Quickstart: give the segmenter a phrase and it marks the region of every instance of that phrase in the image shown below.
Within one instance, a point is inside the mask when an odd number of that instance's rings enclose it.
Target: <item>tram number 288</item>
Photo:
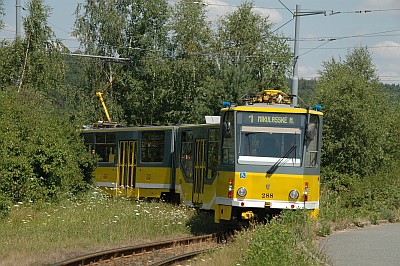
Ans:
[[[262,193],[261,196],[261,198],[272,199],[273,197],[273,193]]]

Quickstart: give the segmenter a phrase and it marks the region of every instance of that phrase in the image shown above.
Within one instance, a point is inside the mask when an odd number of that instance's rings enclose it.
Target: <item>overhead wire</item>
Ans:
[[[311,48],[301,48],[301,50],[307,49],[307,51],[298,56],[303,56],[316,50],[343,49],[350,49],[354,47],[331,47],[327,48],[323,46],[333,41],[354,38],[362,38],[383,37],[400,36],[400,34],[387,34],[385,33],[400,32],[400,29],[394,29],[396,30],[391,30],[369,33],[353,35],[346,36],[324,37],[305,38],[301,38],[300,41],[323,41],[323,43],[315,47]],[[366,14],[376,12],[395,12],[400,11],[400,8],[390,8],[386,9],[369,9],[348,11],[338,11],[330,10],[330,12],[327,11],[327,15],[348,14]],[[294,20],[294,11],[291,10],[286,6],[279,0],[278,1],[285,7],[271,7],[253,6],[253,8],[261,9],[265,9],[272,10],[270,9],[281,10],[288,10],[292,14],[292,18],[271,32],[274,33],[288,24]],[[236,8],[240,6],[225,4],[211,3],[207,1],[204,1],[204,4],[208,6],[215,6],[232,7]],[[367,48],[373,49],[392,48],[396,48],[400,47],[395,45],[391,46],[371,46]],[[52,23],[48,23],[71,36],[72,32],[66,30]],[[302,11],[307,11],[312,12],[316,10],[312,9],[302,9]],[[63,38],[59,40],[67,40],[74,41],[70,38]],[[14,31],[3,29],[1,30],[4,31],[12,32]],[[294,41],[290,38],[286,38],[287,41]],[[13,38],[3,38],[9,40]],[[78,47],[69,47],[72,48],[80,48]],[[178,2],[176,1],[168,1],[171,2]]]

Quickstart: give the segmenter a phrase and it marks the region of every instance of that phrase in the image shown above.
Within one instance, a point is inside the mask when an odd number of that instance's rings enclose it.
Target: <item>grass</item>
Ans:
[[[0,265],[40,265],[54,263],[80,255],[120,246],[124,246],[182,236],[217,232],[224,227],[214,223],[212,213],[205,212],[161,202],[152,202],[136,201],[124,198],[110,198],[98,191],[94,191],[81,198],[69,199],[57,204],[43,204],[19,203],[13,206],[7,218],[0,220]],[[298,223],[292,230],[293,219],[305,219],[302,215],[294,211],[292,218],[276,219],[272,220],[269,225],[256,225],[247,230],[240,231],[232,243],[202,256],[195,261],[192,265],[281,265],[279,257],[269,254],[291,254],[289,260],[298,265],[298,260],[305,261],[305,265],[311,265],[308,250],[312,250],[312,242],[307,236],[311,231],[306,222]],[[265,257],[274,259],[277,264],[264,264],[270,262]],[[301,252],[293,252],[293,248]]]
[[[152,202],[136,201],[124,198],[110,198],[98,191],[94,191],[82,197],[70,199],[57,204],[19,203],[14,205],[6,218],[0,220],[0,265],[40,265],[53,263],[79,255],[119,246],[131,245],[168,238],[217,232],[222,228],[213,222],[213,213],[199,212],[193,209],[161,202]],[[366,222],[376,223],[383,218],[393,222],[399,218],[400,195],[398,197],[399,183],[399,171],[389,171],[378,176],[367,177],[361,180],[354,180],[353,187],[331,189],[327,184],[322,185],[320,218],[313,222],[306,213],[301,211],[289,211],[265,224],[259,224],[239,232],[234,242],[196,259],[192,265],[318,265],[325,262],[324,255],[318,251],[315,241],[317,235],[321,236],[330,235],[332,231],[346,228],[350,226],[359,226]]]
[[[273,219],[266,224],[256,224],[245,230],[238,232],[233,242],[212,252],[198,257],[190,264],[195,266],[202,265],[236,265],[234,266],[274,265],[278,266],[285,265],[300,265],[298,266],[320,265],[324,264],[327,260],[325,255],[320,252],[315,241],[316,235],[316,221],[311,220],[308,213],[299,210],[285,212],[279,217]]]
[[[190,235],[192,230],[190,224],[196,218],[196,212],[189,208],[162,203],[135,201],[123,198],[117,198],[111,199],[96,191],[84,198],[67,200],[59,204],[49,204],[37,205],[21,203],[15,205],[7,218],[0,220],[0,265],[39,265],[52,263],[86,253],[102,250],[116,246],[129,245],[171,237]]]
[[[351,184],[341,185],[333,185],[329,182],[325,182],[322,186],[321,191],[321,209],[319,217],[319,223],[318,234],[322,236],[329,234],[333,231],[355,226],[362,226],[369,223],[376,224],[381,220],[392,222],[398,221],[400,217],[400,197],[398,192],[400,189],[400,166],[394,166],[385,168],[373,175],[360,178],[353,178]]]

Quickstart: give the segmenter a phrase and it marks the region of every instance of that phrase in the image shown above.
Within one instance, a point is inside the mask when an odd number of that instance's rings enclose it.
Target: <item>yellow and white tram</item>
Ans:
[[[241,105],[224,107],[215,123],[196,125],[96,128],[86,129],[82,131],[86,146],[101,158],[95,173],[95,183],[111,194],[141,198],[148,197],[163,198],[207,210],[214,210],[216,223],[222,220],[249,220],[255,218],[262,218],[269,214],[277,213],[283,209],[309,209],[313,216],[317,216],[319,208],[320,182],[320,166],[322,131],[322,115],[321,111],[295,107],[283,91],[267,90]]]

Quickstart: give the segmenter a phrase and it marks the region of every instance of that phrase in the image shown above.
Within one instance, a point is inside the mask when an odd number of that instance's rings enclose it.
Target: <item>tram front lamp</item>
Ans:
[[[237,193],[240,197],[244,197],[247,193],[247,191],[244,187],[240,187],[237,192]]]
[[[289,194],[289,197],[292,199],[296,200],[299,196],[299,192],[296,190],[291,190]]]

